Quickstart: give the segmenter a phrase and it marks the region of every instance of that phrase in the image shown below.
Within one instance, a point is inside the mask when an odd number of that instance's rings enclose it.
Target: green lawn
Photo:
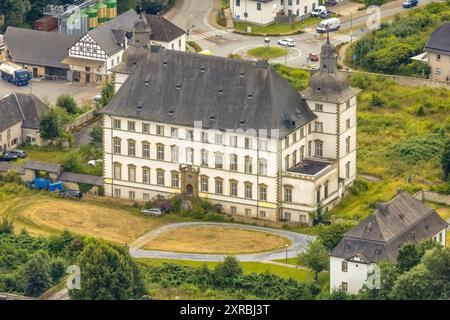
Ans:
[[[246,22],[238,21],[240,22],[235,21],[234,27],[236,31],[240,32],[247,33],[247,27],[251,27],[251,34],[258,35],[286,35],[290,34],[299,33],[304,28],[311,25],[316,24],[322,20],[319,18],[306,18],[303,24],[301,21],[299,21],[292,24],[273,23],[265,26]]]
[[[275,47],[259,47],[248,50],[247,53],[248,55],[254,57],[259,58],[265,60],[267,60],[284,56],[288,53],[288,50],[283,48]]]
[[[303,270],[294,268],[275,265],[266,263],[254,262],[241,262],[242,267],[245,273],[250,273],[254,272],[257,273],[272,272],[282,277],[288,278],[291,277],[300,282],[313,282],[313,273],[307,270]],[[159,265],[163,263],[172,263],[190,266],[193,267],[199,267],[205,264],[212,269],[219,263],[217,262],[207,262],[184,260],[160,259],[139,259],[138,261],[144,264],[149,265]],[[328,283],[329,279],[329,272],[322,272],[319,276],[319,283],[324,284]]]

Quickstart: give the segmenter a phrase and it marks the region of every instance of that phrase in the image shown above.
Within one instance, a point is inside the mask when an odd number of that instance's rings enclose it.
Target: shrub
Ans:
[[[61,108],[66,110],[69,114],[73,114],[77,113],[78,109],[77,104],[72,96],[65,94],[61,95],[60,95],[57,100],[56,105],[57,106]]]
[[[13,221],[5,217],[2,217],[2,220],[0,224],[0,234],[12,234],[14,230]]]
[[[66,265],[63,259],[61,258],[56,258],[51,260],[50,265],[50,275],[53,282],[54,283],[58,283],[63,276],[65,275],[66,271]]]
[[[424,135],[422,136],[414,136],[403,139],[393,145],[389,150],[387,154],[387,157],[392,160],[402,160],[410,164],[416,164],[421,161],[428,161],[434,158],[439,158],[443,154],[444,148],[445,138],[439,135]]]

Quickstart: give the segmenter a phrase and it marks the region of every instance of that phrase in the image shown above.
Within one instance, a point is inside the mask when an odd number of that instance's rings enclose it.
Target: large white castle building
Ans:
[[[104,109],[104,165],[105,191],[107,195],[139,201],[147,201],[159,196],[183,195],[189,197],[200,197],[221,205],[225,213],[275,221],[289,221],[309,224],[313,221],[310,213],[316,211],[318,206],[327,209],[333,206],[344,196],[346,188],[353,183],[356,176],[356,97],[358,90],[350,87],[345,76],[337,71],[335,48],[329,41],[323,45],[320,57],[320,70],[311,76],[308,88],[299,93],[266,62],[245,61],[169,50],[150,45],[146,19],[140,17],[136,22],[131,46],[125,52],[122,63],[115,68],[117,93]]]

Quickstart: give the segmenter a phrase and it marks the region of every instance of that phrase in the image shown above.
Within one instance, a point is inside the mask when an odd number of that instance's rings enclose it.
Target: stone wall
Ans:
[[[450,195],[440,194],[436,192],[425,190],[423,190],[418,192],[413,196],[422,201],[429,201],[447,205],[450,205]]]

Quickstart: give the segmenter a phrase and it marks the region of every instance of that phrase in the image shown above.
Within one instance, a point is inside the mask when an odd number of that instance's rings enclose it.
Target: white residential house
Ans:
[[[366,284],[375,288],[379,283],[380,275],[376,274],[377,263],[381,261],[395,261],[399,250],[404,243],[411,242],[416,243],[425,239],[432,239],[446,246],[446,232],[448,225],[437,213],[434,209],[400,189],[397,194],[390,202],[377,204],[376,210],[358,225],[346,233],[343,239],[330,254],[330,291],[340,289],[351,294],[355,294]]]
[[[269,24],[274,22],[277,16],[294,16],[299,17],[303,16],[307,17],[319,4],[319,0],[231,0],[230,7],[233,18],[237,21],[242,21],[265,25]]]
[[[69,54],[62,62],[70,67],[68,79],[72,81],[86,83],[104,83],[108,78],[111,73],[111,69],[118,65],[122,60],[122,56],[127,47],[133,28],[135,22],[139,15],[135,10],[132,9],[97,27],[87,33],[69,49]],[[186,50],[186,32],[173,24],[161,16],[153,15],[141,15],[146,18],[149,31],[148,37],[151,43],[160,45],[170,49],[184,51]]]
[[[104,109],[104,169],[106,195],[146,202],[158,195],[169,197],[174,195],[199,196],[222,206],[224,212],[253,218],[311,224],[310,214],[321,204],[325,209],[334,206],[343,196],[347,187],[352,184],[356,176],[356,89],[349,87],[346,77],[337,70],[335,47],[328,42],[322,48],[320,70],[311,76],[309,87],[299,94],[266,62],[253,62],[163,49],[148,42],[148,29],[144,19],[138,18],[132,41],[121,64],[115,68],[117,93]]]

